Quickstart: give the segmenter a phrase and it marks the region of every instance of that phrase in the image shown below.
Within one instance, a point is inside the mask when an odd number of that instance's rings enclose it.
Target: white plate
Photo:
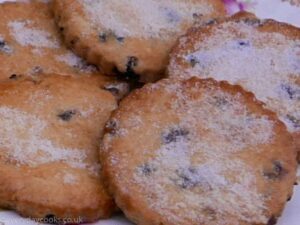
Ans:
[[[240,2],[245,3],[246,10],[254,12],[258,16],[262,18],[272,18],[280,21],[287,22],[300,27],[300,7],[291,6],[289,3],[285,2],[284,3],[279,0],[240,0]],[[300,186],[295,186],[295,191],[292,200],[288,203],[283,215],[279,220],[278,225],[300,225]],[[0,211],[0,225],[34,225],[39,224],[27,219],[25,219],[17,215],[16,213],[8,211]],[[121,215],[118,216],[116,216],[109,220],[103,220],[93,224],[94,225],[133,225]],[[230,9],[232,13],[238,11],[241,6],[233,0]],[[0,0],[0,3],[5,1],[4,0]],[[299,174],[300,176],[300,170],[298,170]],[[20,0],[23,1],[29,1],[27,0]],[[7,0],[10,1],[15,1],[13,0]]]

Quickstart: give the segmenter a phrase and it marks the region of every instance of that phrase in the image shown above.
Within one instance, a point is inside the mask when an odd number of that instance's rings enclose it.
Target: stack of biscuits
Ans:
[[[244,12],[228,17],[222,0],[30,0],[0,4],[0,208],[14,210],[23,216],[47,223],[87,223],[110,217],[121,210],[134,224],[145,225],[275,225],[287,202],[293,196],[293,187],[296,182],[297,154],[300,149],[300,29],[274,20],[259,20],[255,15]]]

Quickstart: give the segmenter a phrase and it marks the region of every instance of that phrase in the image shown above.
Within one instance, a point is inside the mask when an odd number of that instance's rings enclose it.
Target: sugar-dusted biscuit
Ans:
[[[40,79],[27,78],[4,82],[0,83],[0,207],[15,210],[23,216],[30,217],[41,222],[74,223],[92,222],[100,218],[105,218],[111,215],[115,208],[114,202],[105,189],[100,174],[100,167],[98,147],[103,134],[104,126],[111,113],[117,106],[116,100],[110,92],[103,90],[96,84],[92,84],[89,77],[82,79],[51,74]]]
[[[169,76],[175,78],[187,78],[193,76],[197,76],[203,78],[213,78],[217,80],[225,80],[232,84],[238,84],[242,86],[247,90],[253,92],[259,100],[265,103],[268,108],[276,112],[279,117],[293,134],[300,150],[300,29],[287,24],[281,23],[271,20],[258,20],[253,14],[243,13],[224,20],[213,21],[204,26],[193,27],[178,43],[171,54],[171,59],[168,68]]]
[[[291,136],[282,122],[278,120],[275,113],[268,110],[250,94],[238,86],[232,86],[225,82],[193,78],[185,81],[164,80],[154,84],[148,85],[132,94],[124,100],[107,125],[107,129],[104,138],[101,157],[104,177],[118,205],[131,220],[140,225],[236,225],[274,225],[280,215],[287,200],[291,197],[297,169],[296,153]]]
[[[82,76],[94,76],[94,81],[105,87],[107,84],[110,88],[113,86],[115,90],[118,90],[118,97],[122,96],[128,91],[125,83],[117,81],[114,78],[101,75],[96,67],[88,64],[81,58],[77,56],[71,51],[66,48],[62,42],[60,33],[55,23],[53,14],[51,9],[52,1],[41,1],[33,0],[26,2],[13,2],[0,4],[0,81],[5,80],[9,78],[13,79],[21,75],[34,76],[38,74],[54,73],[63,75]]]
[[[140,75],[143,82],[154,81],[160,78],[163,74],[167,64],[169,51],[173,46],[180,35],[184,34],[187,29],[192,25],[194,21],[205,18],[224,16],[225,12],[224,6],[221,0],[146,0],[148,1],[134,0],[58,0],[54,2],[54,11],[58,23],[64,35],[66,43],[71,47],[80,55],[85,58],[91,63],[98,65],[102,68],[104,72],[110,74],[113,72]]]

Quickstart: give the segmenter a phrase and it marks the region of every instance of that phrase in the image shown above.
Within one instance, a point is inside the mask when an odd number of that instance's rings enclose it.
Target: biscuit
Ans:
[[[192,25],[194,21],[204,18],[223,16],[226,14],[223,4],[221,0],[151,0],[146,1],[132,0],[123,1],[115,0],[58,0],[54,2],[54,12],[58,23],[64,35],[66,43],[69,46],[77,53],[88,60],[91,63],[97,65],[102,68],[104,72],[108,74],[115,73],[122,73],[134,75],[140,75],[140,80],[144,82],[159,80],[163,74],[167,65],[169,52],[180,35],[184,34],[187,29]]]
[[[276,114],[264,108],[262,104],[256,100],[253,94],[244,91],[238,86],[232,86],[225,82],[194,78],[184,81],[164,80],[154,84],[148,84],[142,89],[135,92],[123,101],[108,123],[104,137],[101,158],[103,167],[103,175],[117,204],[131,220],[137,224],[150,225],[228,225],[272,225],[280,215],[287,200],[291,197],[297,169],[296,153],[291,136],[282,122],[277,119]]]
[[[72,77],[51,74],[40,79],[33,79],[29,78],[10,81],[0,83],[0,207],[15,210],[23,216],[32,218],[40,222],[68,223],[72,224],[86,222],[92,222],[100,218],[107,218],[115,209],[114,201],[107,193],[100,176],[99,150],[98,146],[103,134],[104,126],[111,113],[117,106],[116,100],[110,92],[100,89],[98,85]]]
[[[279,117],[293,134],[300,150],[300,37],[300,29],[289,25],[271,20],[258,20],[254,15],[245,13],[235,15],[231,18],[223,20],[210,22],[206,25],[192,28],[179,42],[172,52],[168,72],[170,77],[185,78],[193,76],[197,76],[203,78],[213,78],[217,80],[225,80],[233,84],[238,84],[242,86],[247,90],[253,92],[259,100],[265,103],[268,108],[276,112]]]
[[[44,73],[54,73],[63,75],[84,76],[94,76],[95,81],[104,86],[107,85],[112,86],[116,89],[123,87],[119,91],[119,96],[124,95],[127,91],[125,83],[116,81],[114,78],[101,75],[96,67],[88,64],[82,59],[74,54],[63,45],[60,34],[56,26],[51,8],[51,2],[33,1],[28,2],[8,3],[0,4],[0,35],[0,81],[5,80],[9,78],[13,79],[21,75],[33,76]]]

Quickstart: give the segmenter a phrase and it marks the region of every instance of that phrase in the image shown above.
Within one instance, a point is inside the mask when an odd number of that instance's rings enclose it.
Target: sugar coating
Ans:
[[[265,216],[266,208],[265,204],[266,198],[256,189],[257,179],[257,170],[263,169],[258,166],[255,170],[244,161],[235,156],[245,151],[249,154],[261,154],[263,150],[258,146],[271,143],[274,137],[274,122],[267,117],[253,113],[244,105],[244,97],[240,94],[233,95],[218,88],[211,87],[207,88],[196,86],[185,88],[175,82],[166,84],[158,83],[144,88],[150,96],[158,90],[173,95],[169,110],[175,113],[179,121],[168,126],[153,122],[147,129],[154,129],[166,135],[170,130],[181,129],[186,133],[171,141],[162,144],[157,150],[147,146],[138,150],[144,164],[136,167],[133,177],[134,182],[145,196],[147,204],[155,211],[159,212],[175,224],[182,224],[187,221],[200,222],[211,225],[210,216],[213,217],[216,225],[238,225],[235,217],[242,221],[260,224],[266,224],[269,218]],[[126,121],[114,120],[118,128],[114,135],[106,136],[106,148],[110,148],[115,138],[123,138],[128,136],[132,130],[141,129],[145,126],[143,122],[148,120],[148,114],[157,115],[164,113],[153,105],[147,112],[137,109],[126,117]],[[123,152],[121,156],[114,154],[110,155],[111,164],[124,170],[123,165],[130,163],[131,156]],[[202,96],[197,98],[192,98],[188,96]],[[205,215],[209,211],[212,215]],[[145,130],[145,134],[149,132]]]
[[[79,183],[80,179],[78,175],[73,171],[62,170],[58,172],[54,175],[54,179],[55,177],[56,179],[61,181],[62,180],[64,184],[69,185],[74,185]]]
[[[269,220],[262,214],[266,209],[264,204],[263,197],[255,188],[256,182],[256,177],[250,172],[251,168],[241,161],[228,159],[214,159],[208,160],[203,164],[193,167],[191,164],[192,155],[183,154],[183,144],[178,142],[176,144],[165,149],[161,149],[156,159],[151,162],[153,167],[158,168],[151,177],[140,174],[137,174],[135,178],[137,183],[147,188],[147,200],[151,208],[159,211],[163,211],[165,216],[174,220],[178,223],[182,222],[182,216],[193,221],[200,220],[209,223],[210,218],[205,215],[199,215],[199,209],[204,212],[208,209],[212,209],[216,220],[215,225],[227,225],[225,224],[239,225],[234,220],[226,219],[228,215],[235,216],[241,220],[248,222],[261,222],[265,223]],[[167,190],[174,189],[174,183],[181,186],[183,181],[178,177],[178,173],[182,173],[184,177],[196,186],[191,189],[186,189],[181,192],[181,196],[174,202],[173,196],[168,195]],[[237,175],[234,181],[226,178],[225,175],[232,173]],[[179,209],[182,213],[175,215],[170,211]],[[151,198],[152,194],[156,197],[155,201]]]
[[[84,60],[76,55],[70,51],[70,52],[67,53],[63,55],[56,56],[56,60],[64,63],[81,71],[91,73],[91,72],[95,72],[97,71],[96,67],[92,66],[93,65],[88,65]]]
[[[0,133],[0,146],[1,150],[0,155],[4,154],[10,161],[15,162],[19,165],[28,165],[34,167],[43,164],[54,162],[63,162],[75,168],[87,168],[85,161],[87,157],[84,150],[78,149],[65,148],[57,145],[50,140],[43,136],[43,134],[47,128],[47,122],[35,116],[19,110],[18,109],[2,106],[0,109],[0,124],[1,128]]]
[[[180,104],[173,105],[176,111],[182,115],[179,127],[189,130],[189,138],[183,138],[177,141],[163,146],[157,150],[157,154],[155,159],[147,163],[156,169],[153,176],[149,177],[142,174],[140,170],[137,170],[136,177],[136,182],[142,185],[149,187],[148,200],[151,207],[157,210],[161,210],[168,208],[166,217],[173,217],[177,223],[181,222],[182,213],[177,217],[170,211],[175,210],[182,210],[184,215],[188,218],[195,220],[202,216],[190,209],[202,207],[204,211],[208,209],[215,209],[218,224],[228,224],[229,221],[223,218],[226,214],[237,216],[242,220],[248,222],[266,222],[269,220],[263,214],[265,209],[263,198],[258,192],[255,187],[256,183],[256,178],[249,166],[245,163],[232,157],[232,153],[243,151],[250,146],[256,146],[260,144],[266,144],[272,140],[273,132],[273,122],[264,117],[258,117],[252,114],[240,103],[239,96],[231,96],[220,91],[215,93],[207,91],[200,102],[190,102],[188,107],[184,107]],[[181,171],[191,183],[195,183],[198,187],[192,190],[185,190],[175,204],[171,196],[167,194],[168,187],[174,186],[174,182],[183,182],[178,177],[178,171]],[[201,151],[201,159],[205,159],[205,163],[198,164],[193,162],[198,151]],[[217,97],[227,102],[225,106],[218,108],[214,105]],[[208,132],[207,136],[197,134],[197,128],[200,122],[202,129]],[[179,90],[173,87],[179,99],[181,103],[184,97]],[[231,173],[235,174],[234,181],[224,177]],[[153,201],[151,197],[155,192],[157,201]],[[209,222],[204,215],[202,221]],[[235,225],[233,220],[229,223]],[[148,154],[145,150],[144,154]],[[191,172],[188,168],[192,168]],[[258,150],[254,148],[253,151]]]
[[[12,35],[19,44],[23,46],[43,47],[48,48],[59,48],[59,43],[51,34],[46,31],[37,29],[33,27],[34,22],[30,20],[23,20],[21,21],[12,21],[8,23],[8,26]]]
[[[41,105],[44,107],[49,101],[54,99],[54,97],[52,93],[48,90],[38,90],[31,93],[26,101],[29,104],[38,105],[36,104]]]
[[[213,12],[213,6],[206,3],[193,1],[189,0],[185,1],[163,0],[165,1],[155,0],[149,0],[145,1],[137,0],[127,0],[123,1],[115,0],[83,0],[79,2],[84,6],[86,17],[89,18],[97,29],[101,28],[108,31],[112,31],[116,36],[121,37],[158,38],[172,37],[172,35],[182,32],[182,26],[194,22],[193,14],[197,13],[198,15],[202,14],[207,15]]]
[[[169,68],[169,72],[171,76],[187,77],[196,76],[200,76],[204,78],[211,77],[217,80],[226,80],[233,84],[239,84],[248,90],[254,93],[258,99],[266,103],[268,107],[278,113],[281,119],[286,125],[289,131],[294,132],[300,131],[300,86],[299,82],[300,76],[300,40],[292,40],[279,33],[275,33],[259,32],[255,26],[247,24],[243,22],[227,22],[214,28],[211,35],[204,40],[196,44],[193,49],[190,49],[175,56],[186,63],[193,63],[188,68],[184,68],[177,64],[173,56]],[[184,38],[180,45],[183,49],[186,44]],[[298,125],[293,123],[290,119],[298,120]],[[233,31],[238,31],[238,36]]]

